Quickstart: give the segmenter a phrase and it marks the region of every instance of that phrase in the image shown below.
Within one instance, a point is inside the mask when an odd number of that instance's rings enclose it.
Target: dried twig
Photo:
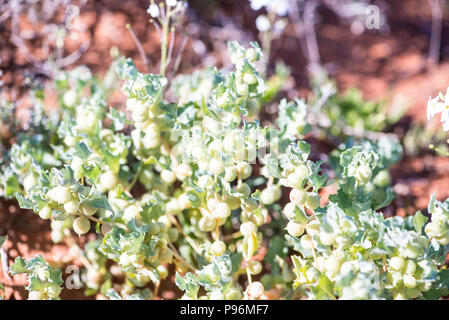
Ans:
[[[10,281],[12,280],[9,274],[8,255],[5,249],[2,247],[0,250],[1,259],[1,263],[4,275],[7,280]]]
[[[126,24],[128,25],[126,26],[130,34],[138,49],[140,55],[146,68],[146,71],[149,72],[149,62],[142,45],[140,41],[137,37],[130,24]]]
[[[442,21],[443,17],[440,0],[428,0],[431,9],[432,15],[432,25],[430,45],[429,52],[429,64],[438,64],[440,59],[441,38],[442,30]]]

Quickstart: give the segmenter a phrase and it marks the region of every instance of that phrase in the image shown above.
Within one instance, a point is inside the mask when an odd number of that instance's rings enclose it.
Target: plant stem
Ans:
[[[169,29],[170,15],[170,7],[167,6],[167,10],[166,15],[163,21],[162,29],[161,50],[160,75],[165,75],[167,63],[167,50]]]

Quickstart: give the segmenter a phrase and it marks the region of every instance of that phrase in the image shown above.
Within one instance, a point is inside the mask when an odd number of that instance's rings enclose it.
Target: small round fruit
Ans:
[[[404,269],[405,265],[405,260],[401,257],[397,256],[390,258],[389,264],[390,268],[395,271],[401,271]]]
[[[246,237],[251,235],[252,233],[257,231],[257,226],[252,222],[249,221],[242,223],[240,227],[240,231],[242,234],[242,235]]]
[[[52,215],[52,209],[50,207],[46,206],[40,210],[38,214],[39,214],[40,218],[45,219],[43,220],[49,219]]]
[[[69,214],[74,214],[78,212],[79,210],[79,202],[75,200],[70,200],[70,201],[65,203],[64,206],[64,210]]]
[[[295,212],[296,204],[292,202],[290,202],[286,204],[283,210],[284,215],[289,219],[291,219],[291,220],[295,218],[296,214]]]
[[[217,256],[221,256],[226,250],[226,244],[222,241],[217,241],[213,242],[210,249],[212,254],[216,255]]]
[[[164,169],[164,170],[161,171],[161,178],[164,182],[168,184],[172,184],[176,179],[176,174],[172,171]]]
[[[363,185],[370,181],[372,175],[372,171],[370,167],[366,165],[360,165],[356,170],[356,179],[359,183]]]
[[[332,233],[322,232],[321,232],[319,236],[320,240],[320,241],[323,245],[330,246],[334,244],[336,239],[336,235]]]
[[[216,221],[213,217],[208,215],[209,216],[203,216],[199,221],[198,225],[200,230],[204,232],[210,232],[214,230],[216,226]]]
[[[282,194],[279,186],[270,186],[263,190],[260,195],[262,203],[266,205],[270,205],[274,203],[279,200]]]
[[[162,265],[159,265],[156,269],[159,275],[162,280],[166,279],[168,275],[168,271],[166,267]]]
[[[218,175],[225,171],[225,165],[223,161],[216,159],[212,159],[209,164],[209,169],[213,174]]]
[[[264,293],[264,287],[262,283],[257,281],[254,282],[252,282],[249,286],[248,284],[247,291],[248,295],[254,298],[260,298]]]
[[[302,205],[306,202],[307,198],[307,192],[301,189],[292,189],[290,193],[290,201],[295,203],[298,205]]]
[[[227,167],[225,170],[225,175],[224,177],[225,181],[230,182],[234,181],[236,179],[237,175],[237,169],[233,166],[231,167]]]
[[[75,219],[73,223],[73,228],[75,232],[79,235],[80,235],[84,234],[88,232],[90,228],[90,221],[85,217],[79,217]]]
[[[118,183],[118,178],[116,174],[113,171],[109,170],[100,175],[99,184],[101,190],[110,190],[114,188]]]
[[[289,221],[286,228],[288,233],[293,237],[298,237],[304,233],[304,227],[303,225],[293,221]]]
[[[252,167],[249,163],[245,162],[241,162],[237,164],[237,170],[240,176],[240,178],[244,180],[250,177],[252,173]]]
[[[45,296],[43,292],[37,291],[30,291],[28,295],[28,300],[44,300],[45,298]]]
[[[231,210],[229,206],[226,202],[220,202],[216,205],[215,210],[212,211],[213,218],[214,217],[218,219],[223,218],[227,218],[231,214]]]
[[[260,273],[262,270],[262,265],[259,261],[253,260],[252,260],[248,262],[248,268],[250,272],[252,275],[256,275]]]
[[[85,203],[82,203],[80,207],[80,212],[85,215],[88,216],[93,216],[98,210],[99,209],[89,204]]]
[[[244,183],[242,183],[236,187],[236,190],[237,192],[242,194],[242,197],[247,198],[249,197],[251,193],[251,189],[248,184]]]
[[[59,204],[63,204],[68,202],[72,199],[72,195],[69,188],[67,187],[61,186],[57,186],[53,188],[47,193],[47,197],[51,200],[58,203]]]
[[[388,171],[386,170],[382,170],[376,175],[373,181],[373,183],[379,187],[384,188],[390,185],[391,183],[391,177]]]

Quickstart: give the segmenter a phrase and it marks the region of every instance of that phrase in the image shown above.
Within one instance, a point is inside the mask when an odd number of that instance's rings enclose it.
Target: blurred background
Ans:
[[[438,120],[427,122],[426,109],[428,98],[449,87],[449,0],[358,1],[340,0],[273,1],[255,0],[189,0],[187,13],[173,43],[174,53],[181,58],[174,62],[182,73],[190,73],[207,66],[225,68],[231,64],[226,53],[227,42],[234,39],[245,45],[250,41],[258,41],[265,51],[268,64],[266,75],[281,75],[283,89],[278,96],[293,99],[297,97],[307,98],[314,90],[314,84],[329,80],[336,86],[338,93],[329,109],[325,111],[331,120],[357,129],[397,134],[404,148],[404,158],[391,171],[396,198],[384,211],[386,215],[408,215],[426,207],[431,193],[436,192],[439,200],[449,197],[449,158],[441,155],[428,147],[431,142],[443,150],[447,150],[447,133],[441,131]],[[2,97],[14,101],[18,107],[15,111],[20,119],[21,110],[30,107],[26,94],[28,89],[39,86],[48,90],[51,101],[51,87],[47,85],[53,78],[56,70],[85,65],[96,75],[105,75],[117,51],[133,59],[141,72],[157,72],[160,53],[160,39],[147,11],[150,0],[13,0],[0,2],[0,76]],[[64,245],[52,245],[46,223],[35,216],[21,211],[13,201],[0,204],[0,230],[2,234],[7,230],[10,238],[8,253],[10,258],[20,255],[27,257],[39,252],[50,258],[68,254]],[[0,280],[8,285],[7,296],[18,299],[23,298],[23,289],[2,273]],[[270,123],[270,115],[277,113],[276,104],[265,110],[263,120]],[[78,298],[77,291],[73,290],[70,297],[61,298]],[[7,129],[2,128],[2,138],[8,135]],[[124,103],[119,98],[111,104]]]

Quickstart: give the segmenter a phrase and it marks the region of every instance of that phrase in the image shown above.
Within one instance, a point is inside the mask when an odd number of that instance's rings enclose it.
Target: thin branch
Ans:
[[[5,249],[2,247],[0,251],[1,257],[1,263],[4,275],[7,280],[10,281],[12,280],[8,272],[9,270],[8,259],[8,255]]]
[[[147,72],[149,72],[149,62],[142,45],[140,41],[137,37],[130,24],[126,24],[128,25],[126,26],[130,34],[138,49],[140,55],[142,59],[145,66]]]
[[[429,64],[438,64],[440,59],[441,38],[442,30],[442,21],[443,17],[440,0],[428,0],[431,9],[432,15],[432,25],[430,45],[429,52]]]
[[[57,66],[62,68],[70,65],[77,61],[88,49],[90,45],[89,41],[82,43],[82,45],[76,51],[65,57],[56,61]]]
[[[176,58],[172,72],[171,77],[172,77],[175,75],[179,68],[182,58],[186,45],[188,41],[188,37],[185,33],[179,50],[176,56]]]

